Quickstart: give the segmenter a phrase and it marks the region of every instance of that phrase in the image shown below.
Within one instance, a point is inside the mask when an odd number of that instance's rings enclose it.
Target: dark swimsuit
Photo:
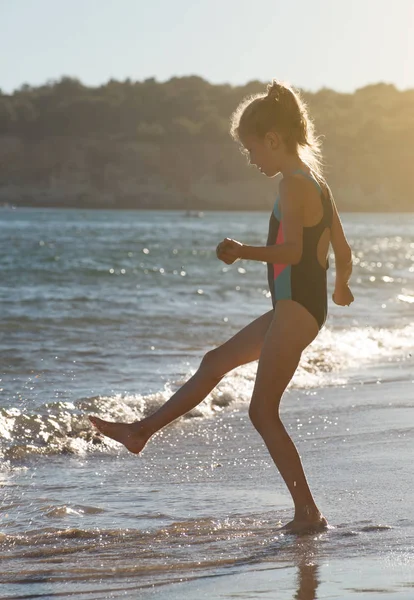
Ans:
[[[319,223],[314,226],[303,228],[303,250],[301,259],[298,264],[288,265],[268,263],[268,281],[274,309],[278,300],[289,299],[296,301],[306,308],[315,317],[320,330],[325,323],[327,314],[327,281],[326,272],[329,266],[328,260],[325,268],[320,265],[317,256],[317,249],[320,238],[326,228],[331,228],[333,213],[331,191],[327,188],[326,194],[314,177],[300,170],[293,173],[302,175],[313,182],[319,191],[323,209],[323,216]],[[280,207],[280,198],[278,194],[270,219],[267,245],[281,244],[284,242],[283,223]]]

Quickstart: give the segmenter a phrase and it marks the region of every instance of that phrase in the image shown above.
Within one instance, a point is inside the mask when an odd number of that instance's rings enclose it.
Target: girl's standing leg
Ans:
[[[255,427],[261,435],[275,464],[282,476],[291,494],[295,507],[294,520],[286,527],[295,531],[324,528],[328,525],[317,507],[310,491],[297,450],[280,419],[279,406],[282,395],[297,369],[303,350],[314,340],[318,332],[317,320],[301,305],[291,300],[282,300],[277,302],[274,317],[266,335],[261,354],[249,414]]]
[[[132,424],[107,422],[97,417],[89,417],[91,422],[105,435],[125,445],[127,449],[134,453],[139,453],[152,435],[199,404],[214,388],[224,376],[228,372],[241,365],[257,360],[260,355],[265,337],[273,316],[273,311],[269,311],[245,327],[225,343],[205,355],[197,371],[166,403],[150,416]]]

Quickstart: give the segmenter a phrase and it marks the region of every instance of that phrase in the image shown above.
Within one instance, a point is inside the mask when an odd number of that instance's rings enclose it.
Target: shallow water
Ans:
[[[320,535],[297,539],[278,530],[293,515],[290,499],[246,413],[257,365],[250,364],[230,374],[200,407],[156,436],[139,458],[129,455],[115,443],[102,441],[93,433],[84,416],[90,412],[131,420],[151,412],[194,371],[205,350],[220,343],[270,307],[264,265],[241,261],[228,268],[214,258],[215,244],[227,235],[255,245],[265,241],[268,214],[208,213],[199,220],[170,212],[22,210],[0,212],[1,319],[0,330],[0,449],[3,459],[0,475],[0,580],[2,597],[155,598],[413,598],[414,528],[412,463],[414,264],[413,215],[344,215],[343,220],[357,260],[353,278],[356,301],[349,310],[331,305],[327,325],[307,352],[283,402],[283,419],[298,445],[313,492],[334,529]]]

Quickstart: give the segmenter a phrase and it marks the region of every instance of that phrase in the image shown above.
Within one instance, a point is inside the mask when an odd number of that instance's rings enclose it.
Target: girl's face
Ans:
[[[262,138],[253,135],[249,135],[239,139],[248,153],[248,155],[250,164],[255,166],[264,174],[268,177],[273,177],[280,172],[280,154],[282,150],[281,145],[281,138],[277,133],[269,132]]]

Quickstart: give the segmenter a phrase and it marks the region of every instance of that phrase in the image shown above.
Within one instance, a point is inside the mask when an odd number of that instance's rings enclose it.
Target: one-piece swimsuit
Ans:
[[[268,281],[274,309],[278,300],[289,299],[296,301],[306,308],[316,319],[319,329],[323,328],[327,315],[327,270],[330,266],[327,259],[325,267],[320,264],[317,254],[318,243],[325,230],[331,228],[333,215],[332,195],[328,187],[324,190],[313,176],[299,169],[293,174],[299,174],[313,182],[319,192],[324,214],[321,219],[315,226],[303,227],[303,250],[301,259],[299,263],[290,265],[268,263]],[[285,240],[283,226],[283,217],[280,206],[280,197],[278,194],[270,218],[267,245],[282,244]]]

